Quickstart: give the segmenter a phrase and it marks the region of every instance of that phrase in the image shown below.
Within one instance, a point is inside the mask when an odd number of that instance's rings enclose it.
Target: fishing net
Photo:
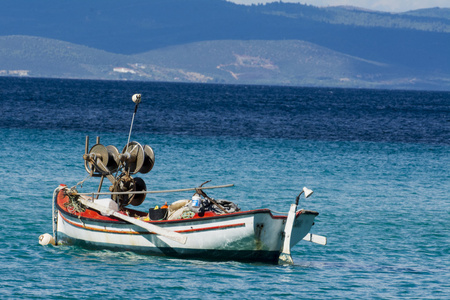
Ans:
[[[72,189],[65,189],[64,194],[64,195],[68,197],[68,200],[64,205],[68,210],[71,213],[79,213],[84,212],[86,211],[86,207],[81,204],[78,200],[80,196],[75,188],[70,188]]]

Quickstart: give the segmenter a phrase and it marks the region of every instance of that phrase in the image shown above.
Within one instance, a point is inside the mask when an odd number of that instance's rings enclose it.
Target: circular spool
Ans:
[[[142,145],[137,142],[133,141],[123,148],[122,154],[124,154],[128,151],[130,154],[130,158],[126,160],[127,166],[128,169],[131,174],[135,174],[139,172],[142,167],[144,163],[144,158],[145,154]]]
[[[143,166],[140,170],[141,173],[144,174],[149,172],[153,168],[155,161],[155,155],[153,150],[150,146],[146,145],[144,147],[144,162]]]
[[[111,172],[115,172],[117,169],[120,163],[119,156],[120,154],[117,148],[118,147],[116,147],[112,145],[110,145],[106,146],[106,150],[107,148],[109,158],[107,167]]]
[[[96,156],[96,162],[99,158],[103,165],[107,166],[108,165],[109,157],[108,151],[106,147],[104,145],[100,144],[96,144],[89,150],[89,155],[93,155],[92,154]],[[94,169],[92,163],[89,162],[87,165],[88,170],[87,170],[90,174],[91,170],[95,172],[101,172],[101,170],[96,170],[94,166]]]
[[[113,187],[113,192],[134,192],[136,189],[135,181],[132,177],[125,174],[121,174],[117,180]],[[112,199],[122,206],[125,206],[130,204],[133,199],[134,194],[122,194],[118,195],[112,195]]]
[[[130,200],[129,204],[133,205],[134,206],[138,206],[142,204],[145,199],[146,195],[147,194],[133,194]],[[135,190],[136,191],[146,191],[146,186],[145,182],[142,178],[136,177],[134,178]]]
[[[122,174],[118,179],[116,184],[114,185],[113,192],[129,192],[142,191],[146,191],[146,185],[143,179],[138,177],[134,178],[128,175]],[[122,206],[132,205],[135,206],[139,206],[145,200],[146,194],[133,194],[131,193],[129,194],[112,195],[112,199],[117,202]]]

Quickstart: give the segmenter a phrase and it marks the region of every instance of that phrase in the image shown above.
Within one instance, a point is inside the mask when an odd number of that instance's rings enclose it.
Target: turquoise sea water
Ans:
[[[0,122],[0,174],[3,181],[0,187],[0,210],[2,238],[0,242],[0,299],[86,299],[171,298],[208,299],[299,299],[446,299],[450,292],[450,93],[222,86],[142,83],[7,79],[0,79],[0,100],[2,111]],[[38,235],[51,231],[51,198],[54,188],[61,183],[72,186],[86,177],[82,158],[85,136],[90,135],[92,144],[98,134],[105,145],[113,144],[121,149],[126,143],[134,105],[129,98],[136,92],[143,93],[143,101],[138,110],[132,139],[153,146],[157,162],[151,172],[143,176],[149,189],[166,189],[194,187],[207,180],[216,185],[234,183],[236,187],[211,191],[210,196],[235,201],[242,209],[269,208],[278,211],[286,211],[304,185],[316,191],[309,199],[300,199],[300,207],[320,212],[311,232],[328,237],[328,245],[322,246],[302,241],[292,249],[295,266],[286,266],[252,263],[186,260],[138,255],[130,252],[93,251],[71,246],[39,246]],[[142,209],[188,197],[190,193],[149,196],[142,205]],[[82,190],[89,191],[96,187],[95,181],[87,181]]]

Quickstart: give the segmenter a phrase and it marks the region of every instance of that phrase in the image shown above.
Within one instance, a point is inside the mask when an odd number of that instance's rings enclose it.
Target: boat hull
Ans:
[[[56,228],[57,244],[67,243],[74,244],[89,248],[128,251],[152,255],[162,255],[176,257],[204,259],[231,260],[277,262],[284,237],[284,229],[287,217],[275,215],[268,209],[263,209],[211,216],[197,217],[191,219],[152,221],[147,222],[187,236],[186,244],[182,244],[163,236],[152,233],[139,226],[131,224],[116,218],[104,216],[89,208],[85,212],[77,213],[66,208],[67,198],[61,191],[57,196],[56,203],[57,217]],[[291,248],[308,234],[318,212],[301,210],[297,212],[291,236]]]

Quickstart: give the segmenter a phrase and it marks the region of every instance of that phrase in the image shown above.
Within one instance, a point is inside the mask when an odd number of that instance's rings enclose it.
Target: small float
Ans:
[[[85,170],[90,174],[87,178],[99,178],[99,185],[96,192],[82,193],[77,190],[78,185],[71,187],[62,184],[55,189],[52,200],[52,216],[53,230],[52,235],[47,233],[40,236],[38,241],[43,245],[76,245],[93,249],[106,249],[183,258],[249,261],[255,261],[284,264],[293,264],[290,249],[302,240],[326,245],[326,237],[309,233],[319,212],[307,210],[297,210],[300,195],[308,197],[314,192],[306,187],[302,189],[292,204],[287,214],[276,213],[267,208],[243,211],[233,202],[209,197],[205,191],[211,189],[230,188],[233,184],[214,186],[205,186],[206,182],[197,187],[168,190],[148,191],[144,180],[134,175],[150,173],[156,160],[152,147],[130,140],[135,115],[141,100],[141,94],[136,94],[131,98],[135,104],[128,141],[121,152],[113,145],[103,146],[98,137],[95,145],[89,148],[89,137],[86,137],[84,159]],[[165,203],[160,207],[154,207],[144,211],[131,208],[142,204],[147,194],[180,193],[190,192],[191,197],[169,204]],[[111,184],[107,192],[101,192],[105,177]]]

